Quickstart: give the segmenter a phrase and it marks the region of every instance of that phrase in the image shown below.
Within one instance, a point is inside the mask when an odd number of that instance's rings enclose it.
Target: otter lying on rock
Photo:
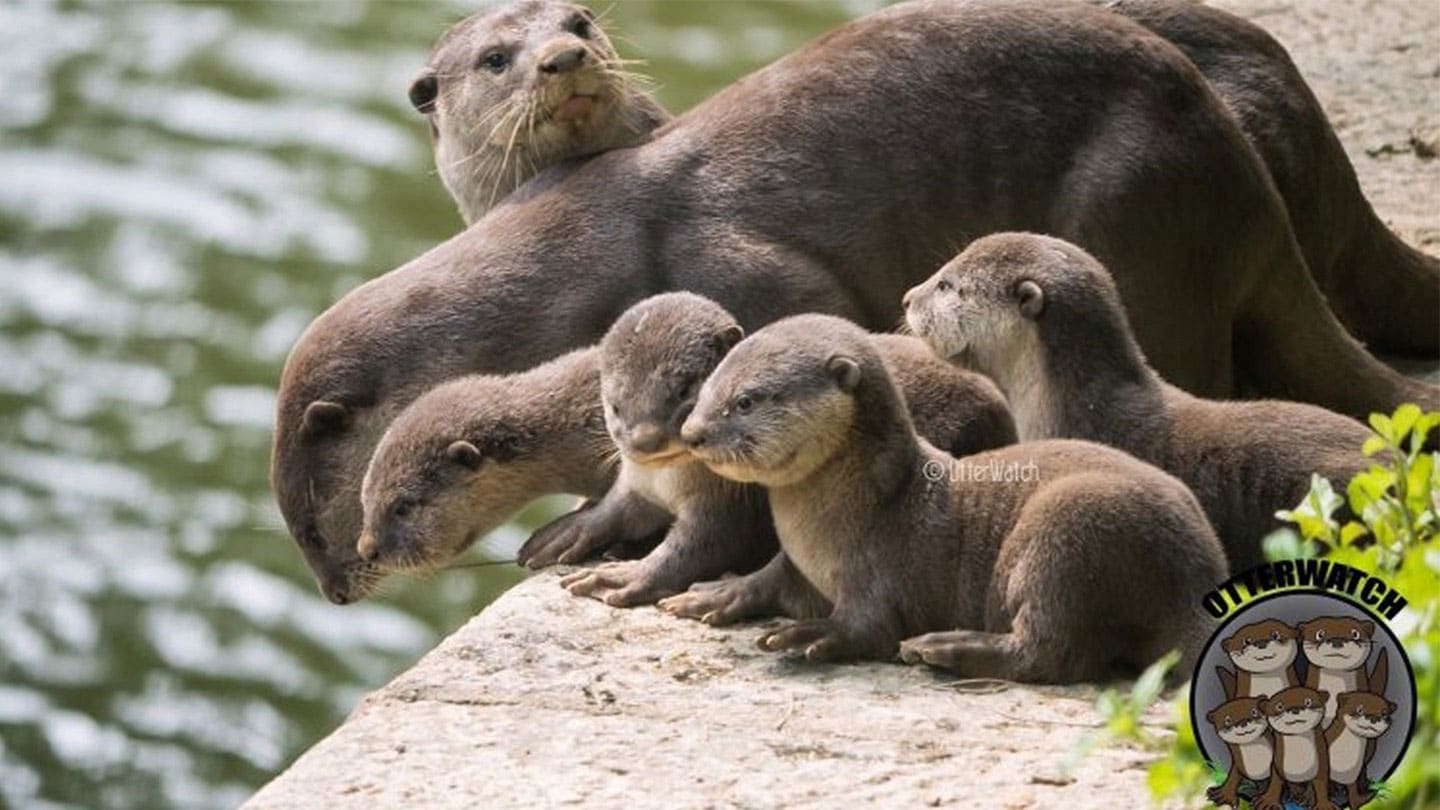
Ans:
[[[681,432],[691,452],[721,476],[766,487],[781,546],[796,571],[833,607],[825,617],[797,621],[761,638],[764,649],[802,649],[808,659],[892,658],[903,646],[905,660],[929,662],[971,676],[1054,683],[1104,679],[1137,671],[1175,647],[1192,663],[1212,625],[1199,603],[1208,586],[1225,577],[1224,556],[1194,497],[1179,481],[1119,451],[1084,442],[1052,441],[1015,445],[957,461],[916,436],[901,395],[866,333],[849,322],[820,314],[783,319],[737,344],[706,382]],[[977,483],[954,469],[968,462],[980,468],[1014,465],[1034,473]]]
[[[1305,497],[1315,472],[1341,484],[1370,465],[1360,449],[1369,433],[1360,423],[1315,406],[1281,401],[1220,402],[1196,398],[1165,382],[1150,366],[1133,337],[1112,279],[1099,262],[1076,246],[1054,238],[1028,234],[995,234],[978,240],[904,298],[907,325],[940,355],[992,377],[1008,396],[1022,439],[1073,438],[1099,442],[1124,450],[1177,476],[1194,492],[1224,544],[1232,572],[1263,563],[1262,538],[1281,525],[1274,512],[1294,507]]]

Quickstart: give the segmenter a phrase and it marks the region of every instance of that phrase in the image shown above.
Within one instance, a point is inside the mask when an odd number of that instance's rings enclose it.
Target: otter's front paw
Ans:
[[[1268,792],[1256,798],[1253,803],[1254,810],[1283,810],[1283,806],[1278,796],[1271,796]]]
[[[809,619],[792,622],[762,637],[758,643],[760,648],[767,651],[802,650],[806,659],[812,661],[832,661],[856,656],[855,644],[841,625],[830,619]]]
[[[695,619],[714,626],[727,625],[762,614],[765,610],[765,600],[758,598],[744,577],[731,577],[720,580],[695,584],[686,592],[661,600],[657,607],[677,617]]]
[[[1340,810],[1328,797],[1317,797],[1317,798],[1312,810]]]
[[[1234,808],[1239,808],[1239,800],[1238,791],[1233,789],[1227,790],[1222,786],[1215,786],[1207,789],[1207,797],[1211,803],[1220,806],[1226,806]]]
[[[556,564],[576,564],[584,561],[611,545],[614,539],[601,529],[594,517],[593,507],[586,506],[573,511],[554,520],[537,530],[522,546],[517,555],[517,562],[533,570]]]
[[[561,579],[561,585],[574,595],[593,598],[615,607],[628,607],[649,604],[676,593],[676,589],[661,582],[649,571],[642,560],[608,563],[595,568],[573,573]]]

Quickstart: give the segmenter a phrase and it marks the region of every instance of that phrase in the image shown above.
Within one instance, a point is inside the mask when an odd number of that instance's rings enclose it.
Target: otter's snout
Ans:
[[[913,287],[906,292],[902,298],[902,307],[907,310],[910,308],[915,299],[919,298],[920,292],[919,287]]]
[[[646,424],[634,427],[627,431],[627,443],[631,449],[638,453],[645,454],[655,453],[663,449],[668,443],[668,438],[665,432],[661,427],[651,424]]]
[[[692,417],[685,421],[681,428],[681,439],[687,448],[693,449],[704,446],[708,438],[708,425],[702,420]]]
[[[418,112],[428,115],[434,111],[436,99],[438,95],[438,80],[435,74],[427,70],[415,79],[410,86],[408,92],[409,100]]]
[[[539,64],[539,72],[546,74],[557,74],[569,72],[578,68],[585,63],[587,50],[583,47],[572,47],[562,49],[542,59]]]
[[[378,557],[380,549],[380,543],[374,534],[366,529],[361,535],[357,543],[356,549],[361,559],[369,562],[374,560]]]

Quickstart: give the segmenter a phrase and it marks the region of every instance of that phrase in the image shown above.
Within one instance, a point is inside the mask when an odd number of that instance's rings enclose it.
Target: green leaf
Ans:
[[[1396,444],[1393,432],[1391,419],[1384,414],[1378,413],[1372,413],[1369,418],[1369,424],[1374,431],[1392,445]]]
[[[1366,439],[1362,447],[1363,454],[1368,457],[1388,449],[1388,444],[1382,437],[1373,435]]]
[[[1397,408],[1391,418],[1391,425],[1392,435],[1397,445],[1408,435],[1422,415],[1420,407],[1413,403],[1404,403]]]
[[[1349,521],[1340,529],[1340,545],[1345,546],[1353,545],[1355,541],[1370,534],[1368,530],[1362,523],[1354,521]]]

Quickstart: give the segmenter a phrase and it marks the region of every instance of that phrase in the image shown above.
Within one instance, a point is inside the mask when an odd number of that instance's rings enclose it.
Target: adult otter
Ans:
[[[351,599],[365,598],[387,574],[429,570],[444,564],[538,497],[566,492],[600,500],[543,528],[521,551],[520,562],[536,567],[556,562],[581,562],[617,540],[637,540],[668,527],[672,515],[645,502],[630,503],[604,496],[616,480],[615,448],[606,431],[600,394],[599,349],[589,348],[572,352],[529,371],[511,375],[469,375],[441,385],[418,398],[392,422],[371,458],[362,489],[365,526],[357,547],[366,567],[354,580]],[[916,338],[880,334],[872,337],[905,393],[917,431],[956,456],[1015,442],[1015,428],[998,390],[988,380],[939,360]],[[770,546],[751,555],[759,561],[775,551],[767,509],[761,509],[762,531],[771,535]],[[643,582],[613,602],[628,603],[646,586]],[[559,531],[577,522],[596,531],[572,533]],[[745,557],[744,535],[733,539],[739,557]],[[717,336],[736,324],[727,312]],[[701,318],[692,316],[688,327],[698,331]],[[699,317],[707,307],[695,304],[692,313]],[[696,576],[679,571],[680,580]]]
[[[1263,791],[1272,775],[1273,755],[1273,736],[1266,719],[1259,709],[1260,698],[1241,697],[1229,700],[1207,713],[1206,717],[1229,752],[1230,766],[1224,783],[1208,788],[1206,795],[1213,804],[1240,809],[1241,787],[1246,787],[1246,796],[1251,797]]]
[[[1388,651],[1382,646],[1372,669],[1366,670],[1374,644],[1372,639],[1375,628],[1374,621],[1346,616],[1314,617],[1299,624],[1298,630],[1302,648],[1308,664],[1304,686],[1328,693],[1322,725],[1328,728],[1336,715],[1337,699],[1345,692],[1385,692],[1388,680]]]
[[[453,26],[441,38],[408,93],[412,105],[429,119],[437,169],[468,225],[542,169],[568,159],[637,144],[671,116],[625,70],[613,46],[589,9],[555,0],[520,0],[470,16]]]
[[[1312,275],[1333,310],[1350,331],[1376,350],[1440,355],[1440,259],[1413,248],[1387,228],[1365,198],[1353,168],[1322,107],[1283,46],[1261,27],[1227,12],[1190,0],[1091,0],[1133,20],[1175,45],[1195,64],[1261,157],[1285,204],[1297,240]]]
[[[359,487],[371,450],[393,416],[429,387],[465,373],[518,371],[598,339],[625,307],[648,295],[681,288],[719,301],[750,329],[799,311],[844,314],[872,329],[887,329],[900,318],[899,297],[966,241],[1003,228],[1044,231],[1075,239],[1113,270],[1140,342],[1157,368],[1175,383],[1209,395],[1228,395],[1237,381],[1359,415],[1432,396],[1431,390],[1378,363],[1343,332],[1310,280],[1269,177],[1231,118],[1183,54],[1134,23],[1095,7],[1034,2],[997,5],[916,2],[890,7],[855,21],[728,88],[660,130],[647,143],[546,170],[468,230],[405,266],[354,290],[313,323],[289,356],[279,390],[271,478],[283,516],[330,600],[347,602],[361,522]]]
[[[1317,810],[1338,810],[1330,798],[1329,767],[1327,739],[1321,725],[1325,702],[1331,697],[1325,692],[1296,685],[1259,701],[1259,707],[1273,731],[1274,753],[1272,760],[1272,777],[1265,791],[1253,801],[1256,810],[1281,810],[1285,794],[1303,806]]]
[[[1374,796],[1367,770],[1376,748],[1376,740],[1391,728],[1391,719],[1399,706],[1383,696],[1383,686],[1371,692],[1359,691],[1346,692],[1338,695],[1338,721],[1329,725],[1325,733],[1330,771],[1329,776],[1332,784],[1343,788],[1346,798],[1346,807],[1354,810],[1369,802]]]
[[[1118,451],[1087,443],[1058,441],[1014,445],[956,461],[918,437],[884,363],[859,326],[828,315],[800,315],[769,325],[735,347],[706,382],[681,432],[692,453],[723,477],[765,485],[782,548],[793,565],[834,608],[823,618],[797,621],[761,638],[762,648],[803,650],[808,659],[892,658],[907,637],[904,655],[975,676],[1034,682],[1094,681],[1137,670],[1177,646],[1191,662],[1204,642],[1210,622],[1198,604],[1208,582],[1224,574],[1223,555],[1195,500],[1179,481]],[[975,482],[933,474],[968,462],[982,469],[1015,465],[1035,472],[1013,480]]]
[[[622,456],[618,480],[597,506],[577,510],[535,533],[518,557],[531,567],[584,560],[597,548],[628,538],[627,529],[659,507],[676,519],[664,541],[642,560],[616,562],[572,574],[561,583],[573,593],[598,598],[618,607],[649,603],[730,571],[749,572],[776,554],[778,546],[764,493],[759,487],[730,482],[709,471],[686,451],[679,432],[702,384],[744,332],[733,316],[713,301],[689,292],[655,295],[630,308],[616,320],[600,344],[601,387],[607,428]],[[892,335],[869,337],[904,394],[917,431],[947,452],[961,456],[1015,442],[1014,425],[1002,398],[989,380],[967,372],[961,375],[920,351],[924,345],[917,339]]]
[[[1151,367],[1133,338],[1114,283],[1100,263],[1079,248],[1062,240],[1030,234],[995,234],[976,241],[932,277],[906,294],[907,324],[941,356],[954,359],[995,379],[1009,399],[1022,439],[1079,438],[1118,447],[1179,477],[1193,490],[1225,546],[1233,572],[1263,563],[1262,538],[1281,525],[1274,513],[1302,502],[1315,472],[1342,484],[1370,465],[1360,448],[1370,434],[1359,422],[1311,405],[1277,401],[1219,402],[1196,398],[1165,382]]]

